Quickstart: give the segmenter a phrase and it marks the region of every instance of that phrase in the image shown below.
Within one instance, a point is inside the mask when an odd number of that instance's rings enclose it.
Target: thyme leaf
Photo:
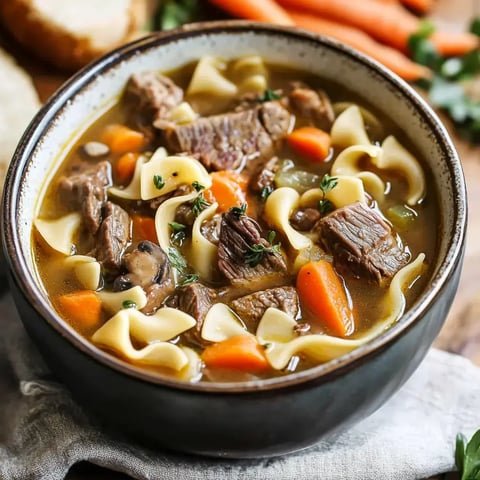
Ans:
[[[187,267],[186,261],[185,259],[177,248],[173,247],[169,247],[168,250],[167,255],[170,263],[179,273],[183,274],[185,271]]]
[[[192,184],[193,188],[198,192],[199,192],[205,189],[205,186],[201,185],[198,181],[193,181]]]
[[[186,231],[185,233],[186,225],[180,223],[174,222],[169,222],[169,225],[172,231],[171,238],[172,243],[177,244],[175,245],[181,246],[186,237]]]
[[[326,215],[328,213],[333,210],[333,206],[331,202],[326,198],[326,194],[332,190],[337,186],[338,182],[338,177],[331,177],[327,172],[321,179],[319,187],[322,192],[322,199],[319,200],[318,205],[318,209],[322,215]]]
[[[183,280],[178,284],[178,286],[183,287],[196,282],[199,280],[199,276],[196,274],[192,273],[188,273],[183,276]]]
[[[246,214],[247,204],[245,203],[240,206],[241,207],[235,206],[230,208],[230,212],[238,218],[245,215]]]
[[[122,302],[122,307],[125,309],[131,308],[135,309],[137,308],[137,304],[133,301],[131,300],[126,300]]]
[[[269,101],[277,100],[281,98],[281,95],[280,95],[273,90],[269,89],[266,89],[263,94],[256,99],[257,102],[261,103]]]
[[[201,193],[193,200],[192,205],[192,211],[195,217],[197,217],[200,213],[211,205],[207,200],[205,200],[203,193]]]
[[[255,267],[262,262],[266,254],[274,254],[280,252],[280,243],[274,245],[272,244],[276,236],[276,231],[270,231],[268,235],[267,239],[271,246],[267,246],[262,244],[256,244],[249,246],[244,258],[246,263],[251,267]]]
[[[271,186],[267,186],[263,188],[260,193],[260,197],[262,201],[266,201],[266,200],[273,191],[275,189]]]

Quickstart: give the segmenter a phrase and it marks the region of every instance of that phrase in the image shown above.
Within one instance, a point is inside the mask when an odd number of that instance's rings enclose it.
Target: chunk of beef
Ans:
[[[85,163],[77,165],[70,175],[62,178],[59,182],[58,191],[61,203],[71,209],[81,211],[83,222],[90,234],[95,235],[101,223],[101,210],[103,205],[106,200],[106,189],[111,183],[111,168],[109,162],[103,161],[92,167]]]
[[[279,160],[277,156],[274,156],[264,164],[263,164],[252,178],[249,185],[251,189],[255,192],[260,193],[266,189],[271,192],[275,187],[274,183],[275,175],[278,170],[280,166]]]
[[[335,118],[334,112],[328,96],[323,90],[314,90],[306,86],[296,85],[291,91],[288,97],[290,106],[297,115],[304,117],[309,118],[320,128],[329,132]]]
[[[145,313],[152,313],[160,307],[165,298],[173,292],[175,287],[172,270],[166,253],[157,245],[149,241],[141,241],[133,251],[125,255],[123,259],[123,267],[128,273],[117,277],[114,282],[114,290],[119,291],[128,289],[137,286],[141,286],[147,294],[147,305],[141,310]]]
[[[103,220],[98,230],[95,256],[102,266],[108,277],[113,277],[119,273],[122,261],[122,256],[126,247],[127,247],[130,239],[130,219],[128,213],[119,206],[111,202],[106,202],[103,209]]]
[[[255,266],[249,265],[246,261],[246,255],[250,252],[253,245],[261,245],[267,248],[271,246],[267,240],[261,237],[259,225],[252,219],[245,215],[238,216],[230,211],[223,215],[218,246],[218,266],[220,271],[229,281],[233,285],[247,285],[251,288],[265,288],[262,286],[277,286],[285,283],[285,278],[287,274],[287,267],[281,254],[274,251],[265,252],[260,262]]]
[[[325,247],[333,255],[336,268],[341,272],[353,274],[357,278],[366,277],[380,283],[385,279],[393,277],[398,270],[408,263],[409,256],[398,237],[376,211],[362,203],[358,202],[336,210],[318,222],[321,239]]]
[[[155,71],[148,71],[132,75],[129,80],[126,89],[126,96],[129,101],[133,103],[136,110],[144,114],[153,123],[166,117],[171,110],[182,102],[183,98],[183,90],[179,87],[169,78]]]
[[[174,221],[181,224],[189,226],[193,225],[195,220],[195,216],[193,212],[191,202],[186,204],[182,204],[177,207],[175,214]]]
[[[200,118],[189,124],[169,127],[165,131],[165,139],[168,151],[177,152],[188,152],[198,157],[208,170],[216,170],[235,169],[245,160],[259,155],[264,156],[272,156],[274,143],[288,133],[291,122],[291,114],[278,102],[268,102],[250,109],[241,111]]]
[[[319,210],[314,208],[305,208],[303,209],[299,209],[295,211],[290,218],[290,222],[293,227],[298,230],[303,231],[309,231],[313,229],[317,221],[320,219],[321,215]]]
[[[176,294],[176,307],[186,313],[194,317],[197,321],[196,325],[191,329],[184,333],[183,337],[189,342],[199,346],[205,346],[205,342],[201,336],[201,332],[206,315],[211,307],[216,296],[216,291],[199,283],[193,283],[179,289]]]
[[[295,319],[298,315],[300,309],[298,296],[295,288],[290,286],[284,286],[256,292],[236,299],[231,302],[231,306],[238,314],[246,324],[249,331],[255,331],[261,318],[267,309],[271,307],[279,309],[285,312],[291,317]]]

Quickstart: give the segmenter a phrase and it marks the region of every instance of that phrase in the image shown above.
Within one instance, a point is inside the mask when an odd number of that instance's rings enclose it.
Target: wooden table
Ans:
[[[448,121],[445,121],[461,157],[467,182],[470,217],[467,238],[466,255],[458,292],[445,325],[435,343],[436,347],[465,355],[480,366],[480,283],[478,277],[480,270],[480,213],[480,147],[475,147],[460,139],[452,129]],[[0,44],[15,55],[17,59],[31,74],[42,101],[46,100],[67,77],[66,74],[56,71],[44,64],[31,58],[29,54],[22,49],[0,30]],[[443,29],[456,30],[464,30],[471,17],[480,13],[480,9],[475,11],[475,0],[438,0],[432,16]],[[87,464],[82,464],[74,467],[67,477],[67,480],[128,480],[127,476]],[[443,477],[452,480],[459,477],[454,474]],[[3,370],[0,364],[0,376]]]

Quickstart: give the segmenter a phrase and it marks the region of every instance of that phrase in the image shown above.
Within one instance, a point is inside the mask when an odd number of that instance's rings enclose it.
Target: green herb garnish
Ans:
[[[264,258],[266,254],[272,254],[280,252],[280,243],[274,245],[272,244],[276,236],[276,232],[270,231],[268,235],[268,242],[272,245],[268,246],[261,244],[255,244],[248,247],[249,250],[245,254],[245,261],[250,267],[254,267],[261,263]]]
[[[281,98],[281,95],[278,94],[274,91],[270,89],[266,89],[263,94],[256,99],[257,102],[261,103],[269,101],[277,100]]]
[[[197,192],[199,192],[205,189],[205,186],[201,185],[198,181],[194,181],[193,183],[192,181],[192,185]]]
[[[153,180],[153,182],[155,186],[158,190],[162,189],[165,185],[165,181],[164,181],[162,176],[160,175],[154,175]]]
[[[321,179],[319,187],[322,192],[322,199],[318,203],[318,208],[321,214],[324,215],[330,212],[333,208],[331,202],[326,198],[326,194],[338,185],[338,177],[332,177],[327,173]]]
[[[172,231],[171,238],[170,236],[172,243],[173,243],[177,245],[181,245],[185,239],[186,237],[186,225],[180,223],[174,222],[169,222],[168,226],[169,225]]]
[[[480,480],[480,429],[471,438],[469,442],[468,442],[463,434],[458,434],[456,438],[455,459],[455,463],[457,468],[461,474],[461,480]]]
[[[203,193],[201,193],[193,200],[192,205],[192,211],[195,217],[197,217],[200,213],[211,205],[207,200],[205,200]]]
[[[128,309],[131,308],[136,309],[137,307],[137,303],[131,300],[126,300],[122,302],[122,306],[124,309]]]
[[[239,218],[245,215],[246,214],[247,204],[245,203],[239,207],[237,206],[231,207],[229,211],[238,218]]]
[[[183,279],[178,285],[178,286],[183,287],[196,282],[199,280],[199,276],[196,274],[189,273],[189,274],[184,275]]]
[[[170,263],[179,273],[183,274],[187,268],[187,264],[185,259],[177,248],[173,247],[169,247],[168,250],[167,255]]]
[[[266,201],[266,200],[273,191],[274,190],[273,186],[267,186],[263,188],[260,193],[260,197],[262,201]]]

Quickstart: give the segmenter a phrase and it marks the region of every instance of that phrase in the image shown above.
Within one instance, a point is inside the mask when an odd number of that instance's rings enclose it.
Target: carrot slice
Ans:
[[[433,6],[433,0],[401,0],[403,4],[421,14],[425,14],[431,11],[431,10]]]
[[[136,164],[139,154],[132,152],[128,152],[119,157],[115,164],[114,172],[116,181],[121,184],[125,184],[129,182],[133,176],[135,170]]]
[[[292,18],[292,14],[288,9],[305,11],[320,17],[336,21],[343,25],[349,25],[357,28],[386,44],[403,51],[408,52],[408,38],[420,29],[421,19],[398,4],[381,2],[377,0],[364,0],[360,1],[342,0],[277,0],[284,7]],[[448,50],[455,50],[456,54],[464,54],[478,46],[478,40],[475,35],[468,33],[450,33],[442,32],[439,36],[434,34],[431,38],[432,42],[440,53],[446,55]]]
[[[262,347],[260,346],[255,337],[248,335],[238,335],[210,346],[206,347],[201,356],[202,359],[207,366],[211,368],[222,368],[250,372],[259,372],[267,370],[271,368],[266,358]]]
[[[326,132],[320,129],[313,127],[305,126],[295,130],[287,136],[287,142],[293,149],[304,155],[313,162],[323,162],[328,157],[330,150],[330,135]]]
[[[71,293],[62,295],[57,300],[59,311],[70,321],[83,331],[89,331],[99,326],[101,321],[101,301],[96,293],[90,290],[82,290]]]
[[[114,153],[121,154],[119,153],[134,152],[138,151],[146,144],[144,134],[142,133],[120,124],[110,124],[105,127],[101,135],[101,141],[109,146],[110,150]]]
[[[413,81],[423,78],[427,78],[431,75],[429,69],[412,61],[400,52],[390,47],[379,43],[362,31],[356,28],[310,14],[289,11],[291,16],[295,21],[297,25],[311,31],[329,36],[350,46],[359,50],[377,60],[407,81]]]
[[[277,4],[274,0],[210,0],[211,3],[233,16],[250,20],[268,22],[283,25],[293,25],[292,21],[282,7]]]
[[[158,244],[158,239],[155,226],[155,220],[150,217],[135,215],[132,220],[133,226],[133,235],[137,237],[140,241],[147,240]]]
[[[339,277],[330,262],[323,260],[308,263],[301,268],[297,276],[296,285],[300,300],[302,304],[310,313],[314,315],[319,322],[325,326],[335,335],[344,337],[352,333],[354,329],[354,315],[347,298],[346,291]]]
[[[248,184],[248,179],[244,176],[237,173],[223,170],[225,171],[212,172],[210,175],[212,180],[212,184],[208,191],[219,205],[218,211],[225,212],[234,206],[240,206],[246,202],[246,191]]]

